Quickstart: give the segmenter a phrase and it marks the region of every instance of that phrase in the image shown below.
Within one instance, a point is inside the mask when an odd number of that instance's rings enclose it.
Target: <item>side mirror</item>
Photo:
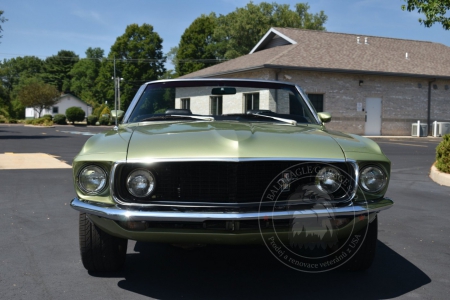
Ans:
[[[116,118],[117,116],[117,119],[121,119],[124,115],[124,111],[120,110],[111,110],[111,114],[112,118]]]
[[[318,115],[320,119],[323,123],[326,123],[331,121],[331,114],[327,112],[319,112]]]

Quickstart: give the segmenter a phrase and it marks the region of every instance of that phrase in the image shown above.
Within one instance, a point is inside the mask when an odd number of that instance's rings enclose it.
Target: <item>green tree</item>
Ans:
[[[178,46],[173,46],[166,55],[167,59],[175,66],[178,64],[177,55],[179,49]]]
[[[10,104],[9,95],[8,91],[2,86],[0,84],[0,115],[2,115],[5,117],[9,117],[10,114],[9,113]]]
[[[81,60],[74,64],[69,74],[72,77],[71,80],[70,90],[86,102],[94,106],[95,106],[101,103],[103,99],[96,83],[104,57],[104,50],[97,48],[93,48],[89,47],[86,51],[86,58]]]
[[[165,73],[165,69],[164,64],[167,58],[163,55],[162,48],[162,39],[157,33],[153,31],[153,26],[146,24],[140,26],[136,24],[130,24],[126,29],[124,34],[116,39],[108,55],[108,60],[102,65],[97,83],[103,94],[104,99],[113,103],[114,97],[114,82],[110,79],[114,74],[114,67],[113,62],[115,59],[116,65],[116,76],[123,78],[120,84],[121,102],[121,109],[125,111],[138,89],[144,82],[157,79]]]
[[[41,80],[37,78],[30,78],[23,86],[18,93],[18,99],[24,107],[33,107],[38,114],[39,118],[44,109],[47,109],[54,105],[58,100],[59,94],[58,90],[53,86],[49,84],[45,83]]]
[[[7,19],[6,18],[2,16],[4,12],[3,10],[0,10],[0,23],[4,23],[5,22],[9,20]],[[0,27],[0,32],[4,31],[3,30],[1,26]],[[0,35],[0,39],[2,36],[3,35]]]
[[[310,6],[306,3],[297,3],[292,11],[289,4],[282,4],[262,2],[257,5],[250,1],[245,7],[239,8],[229,14],[216,16],[213,12],[209,15],[203,15],[196,19],[186,30],[182,36],[176,52],[176,59],[172,61],[176,67],[177,75],[183,75],[212,65],[221,61],[235,58],[249,53],[257,43],[271,27],[286,27],[319,30],[325,30],[324,25],[328,17],[322,11],[314,14],[309,12]]]
[[[216,43],[216,54],[218,58],[232,59],[249,53],[256,44],[271,27],[284,27],[308,29],[319,30],[325,30],[324,24],[328,18],[323,11],[315,14],[309,13],[310,6],[306,3],[296,3],[295,10],[291,10],[289,4],[282,4],[262,2],[258,4],[251,2],[242,8],[238,8],[234,11],[226,15],[220,15],[217,21],[218,25],[214,35],[214,39]]]
[[[85,114],[84,110],[79,107],[71,107],[66,110],[66,115],[67,121],[72,122],[73,125],[74,123],[75,122],[79,122],[84,120],[85,118]]]
[[[446,31],[450,29],[450,17],[447,13],[450,9],[450,0],[405,0],[407,3],[407,5],[401,5],[402,10],[406,10],[410,12],[416,10],[421,14],[425,15],[425,19],[419,18],[419,22],[426,27],[430,27],[436,23],[440,23]]]
[[[46,83],[53,85],[57,88],[58,91],[65,92],[69,90],[70,88],[71,77],[70,72],[75,64],[79,61],[79,57],[72,51],[64,50],[60,50],[57,54],[47,58],[45,61],[43,78]]]
[[[9,59],[10,60],[5,59],[0,65],[0,75],[3,85],[7,90],[11,92],[15,86],[19,84],[20,79],[40,76],[42,74],[44,62],[40,58],[33,56],[26,56]]]
[[[37,80],[41,77],[43,69],[43,61],[37,57],[31,56],[26,56],[24,57],[18,57],[7,60],[5,59],[0,65],[0,74],[1,84],[4,89],[3,106],[9,110],[10,117],[18,119],[23,119],[25,116],[25,108],[17,98],[18,92],[27,82],[33,78]]]
[[[193,21],[189,27],[184,31],[177,49],[172,48],[171,51],[174,52],[176,51],[176,55],[173,61],[175,64],[176,73],[181,76],[204,68],[216,63],[217,63],[213,38],[213,37],[217,22],[216,14],[212,13],[209,15],[202,15]]]

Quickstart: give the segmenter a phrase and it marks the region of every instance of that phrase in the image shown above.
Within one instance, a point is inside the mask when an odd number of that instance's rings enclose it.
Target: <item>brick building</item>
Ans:
[[[443,122],[450,122],[450,48],[442,44],[429,42],[307,30],[284,28],[271,28],[252,50],[249,54],[184,76],[185,78],[200,77],[252,78],[293,82],[299,84],[309,96],[317,111],[326,111],[332,113],[332,121],[326,126],[331,129],[366,135],[411,135],[411,124],[418,120],[422,123]]]

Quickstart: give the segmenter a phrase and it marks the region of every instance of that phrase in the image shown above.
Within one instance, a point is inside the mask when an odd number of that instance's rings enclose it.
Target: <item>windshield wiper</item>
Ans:
[[[140,122],[156,120],[178,119],[182,119],[186,118],[202,120],[208,121],[212,121],[216,120],[212,117],[209,117],[193,115],[163,115],[161,116],[155,116],[143,119]]]
[[[262,114],[254,113],[250,113],[250,115],[257,116],[265,117],[268,118],[280,121],[295,126],[297,125],[297,121],[289,119],[281,118],[273,116],[266,115]]]

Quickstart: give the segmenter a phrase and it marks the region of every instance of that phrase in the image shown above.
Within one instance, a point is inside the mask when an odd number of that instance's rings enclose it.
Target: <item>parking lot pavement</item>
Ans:
[[[25,126],[18,124],[0,124],[0,153],[45,153],[56,157],[60,160],[70,165],[74,157],[78,153],[85,142],[91,135],[102,132],[109,129],[105,127],[87,126],[73,126],[69,125],[65,126],[46,127],[36,126]]]
[[[437,185],[429,179],[427,173],[434,159],[434,150],[438,142],[434,140],[400,141],[379,139],[381,147],[392,161],[392,178],[387,195],[395,201],[394,207],[380,213],[379,238],[375,263],[368,272],[358,273],[335,271],[318,274],[301,273],[287,268],[272,257],[265,247],[209,246],[188,251],[163,244],[129,242],[125,271],[109,274],[88,274],[81,265],[78,244],[78,213],[68,207],[74,195],[71,169],[18,170],[0,170],[0,225],[2,229],[0,233],[0,294],[2,299],[145,299],[149,298],[166,299],[246,299],[279,298],[287,299],[310,298],[368,299],[411,298],[448,299],[449,274],[450,230],[448,219],[450,212],[450,188]],[[5,128],[0,125],[0,152],[47,153],[70,162],[89,136],[62,132],[60,128],[45,129]]]

